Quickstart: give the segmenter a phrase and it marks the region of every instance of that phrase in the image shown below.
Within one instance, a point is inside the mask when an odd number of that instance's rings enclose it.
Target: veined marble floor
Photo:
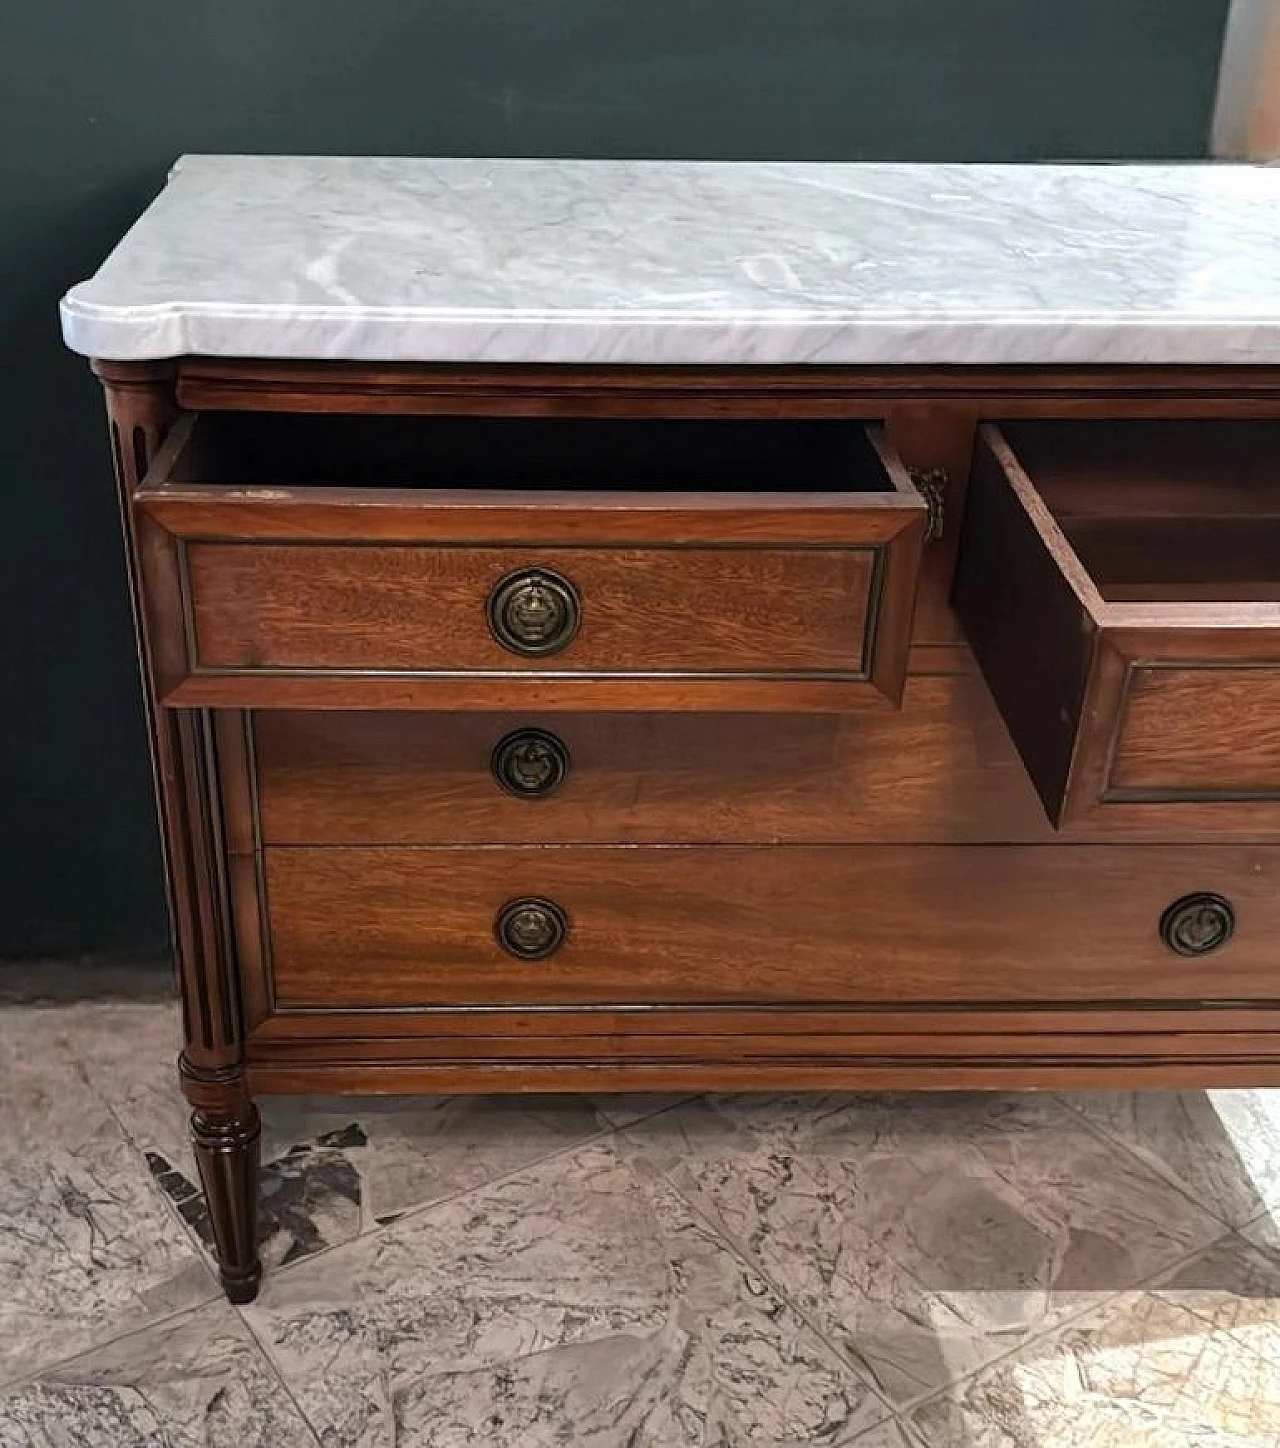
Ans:
[[[886,1448],[1255,1448],[1280,1444],[1280,1092],[1140,1094],[264,1100],[266,1283],[257,1304],[238,1310],[223,1302],[212,1274],[173,1066],[179,1034],[175,1007],[158,1000],[0,1004],[0,1445],[431,1448],[726,1448],[813,1444]]]

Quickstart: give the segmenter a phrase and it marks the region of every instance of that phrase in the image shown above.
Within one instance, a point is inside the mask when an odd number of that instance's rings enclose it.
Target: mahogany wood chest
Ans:
[[[861,360],[856,297],[834,360],[756,360],[739,333],[717,360],[668,360],[665,334],[577,362],[560,334],[541,336],[547,360],[459,345],[448,307],[421,321],[412,358],[384,338],[345,347],[277,277],[279,317],[223,310],[256,343],[167,336],[126,346],[125,323],[155,324],[155,296],[67,304],[69,341],[92,354],[106,393],[144,671],[186,1026],[181,1069],[228,1295],[246,1301],[258,1287],[254,1205],[259,1093],[1280,1084],[1280,326],[1250,356],[1192,316],[1159,359],[1160,299],[1148,305],[1154,361],[1079,361],[1038,339],[1051,360],[952,358],[946,328],[925,345],[903,334],[901,362]],[[158,255],[164,237],[145,221],[119,255]],[[209,312],[164,278],[194,326]],[[992,349],[1009,345],[1001,318],[986,317]]]

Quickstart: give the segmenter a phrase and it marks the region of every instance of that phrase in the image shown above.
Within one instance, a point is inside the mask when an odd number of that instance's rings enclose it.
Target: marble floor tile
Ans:
[[[595,1143],[458,1198],[267,1280],[261,1298],[244,1313],[323,1442],[362,1448],[454,1448],[457,1444],[510,1448],[659,1448],[848,1443],[889,1416],[882,1402],[688,1210],[660,1176],[627,1164],[611,1143]]]
[[[662,1170],[730,1239],[740,1243],[773,1282],[898,1405],[909,1404],[1206,1245],[1222,1233],[1222,1225],[1124,1152],[1108,1144],[1050,1096],[967,1096],[710,1098],[641,1123],[622,1134],[623,1150]]]
[[[217,1288],[204,1262],[154,1190],[144,1164],[85,1075],[82,1057],[66,1044],[63,1007],[0,1009],[0,1098],[5,1104],[6,1130],[0,1138],[0,1383],[70,1357],[160,1317],[210,1299]]]
[[[1163,1448],[1280,1445],[1280,1092],[1043,1095],[751,1095],[718,1097],[264,1098],[263,1226],[271,1275],[248,1317],[272,1361],[219,1297],[199,1252],[162,1203],[165,1193],[196,1234],[208,1236],[176,1080],[177,1008],[153,999],[0,1010],[0,1095],[14,1105],[15,1132],[0,1147],[0,1384],[0,1446],[86,1444],[380,1445],[663,1448],[816,1443],[864,1448]]]
[[[615,1127],[622,1127],[695,1099],[692,1093],[663,1093],[626,1092],[593,1094],[587,1098],[602,1117]]]
[[[258,1100],[263,1122],[260,1224],[264,1262],[269,1270],[344,1242],[412,1210],[476,1186],[610,1129],[601,1103],[578,1096],[510,1096],[487,1097],[263,1097]],[[155,1180],[200,1240],[209,1245],[209,1225],[187,1138],[187,1110],[178,1088],[176,1061],[181,1042],[177,1007],[108,1004],[75,1008],[67,1017],[67,1038],[81,1054],[90,1080],[110,1105],[149,1164]],[[643,1098],[618,1098],[623,1120],[644,1114]]]
[[[218,1302],[121,1339],[0,1394],[0,1448],[228,1448],[318,1448],[315,1437],[235,1311],[223,1301]]]
[[[581,1097],[367,1098],[264,1098],[260,1104],[264,1120],[259,1233],[264,1266],[271,1271],[395,1221],[406,1212],[465,1191],[606,1131],[609,1125]],[[155,1149],[146,1153],[158,1183],[206,1246],[212,1241],[204,1201],[184,1148],[184,1171]]]
[[[1067,1104],[1231,1226],[1241,1226],[1265,1211],[1280,1210],[1280,1090],[1216,1090],[1208,1091],[1143,1091],[1075,1093],[1062,1097]]]
[[[67,1049],[81,1062],[87,1080],[100,1095],[141,1150],[156,1147],[178,1157],[187,1150],[188,1109],[179,1085],[178,1059],[182,1044],[181,1014],[176,1000],[146,1003],[83,1003],[69,1007],[63,1015],[63,1038]]]
[[[848,1448],[916,1448],[914,1441],[908,1434],[907,1430],[893,1418],[882,1422],[848,1440]]]
[[[1280,1375],[1280,1235],[1269,1223],[1228,1235],[1198,1256],[1158,1279],[1151,1287],[1157,1295],[1191,1311],[1232,1336],[1272,1365],[1272,1370]]]
[[[1228,1333],[1170,1299],[1148,1293],[1124,1293],[1083,1317],[914,1409],[905,1422],[921,1448],[1107,1448],[1274,1448],[1280,1441],[1280,1374]]]

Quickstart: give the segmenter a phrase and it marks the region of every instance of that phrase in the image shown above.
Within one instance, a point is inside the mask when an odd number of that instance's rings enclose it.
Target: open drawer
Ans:
[[[335,416],[208,413],[181,421],[135,496],[150,645],[162,703],[182,706],[293,707],[841,709],[865,697],[900,701],[927,508],[878,429],[853,422]]]
[[[980,429],[957,573],[955,606],[1015,743],[1053,821],[1158,818],[1194,827],[1280,830],[1280,422],[1182,421],[1033,421]]]

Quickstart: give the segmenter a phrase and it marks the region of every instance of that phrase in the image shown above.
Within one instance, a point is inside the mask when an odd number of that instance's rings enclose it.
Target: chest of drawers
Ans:
[[[580,358],[582,306],[528,275],[518,246],[492,262],[494,279],[530,289],[529,301],[467,302],[467,258],[436,255],[455,212],[482,230],[495,191],[519,197],[538,163],[441,163],[378,177],[379,164],[260,161],[189,163],[101,274],[63,304],[68,341],[92,356],[106,391],[146,685],[187,1036],[181,1074],[228,1294],[241,1301],[257,1290],[254,1203],[259,1093],[1280,1083],[1280,273],[1252,278],[1258,316],[1146,302],[1147,331],[1049,315],[1030,342],[994,303],[952,316],[958,298],[989,284],[958,221],[952,294],[878,310],[842,262],[833,307],[775,294],[705,304],[610,297]],[[783,247],[771,228],[836,226],[828,211],[796,217],[815,173],[846,197],[848,236],[910,204],[917,168],[693,168],[701,197],[755,216],[765,252]],[[359,302],[307,253],[336,245],[318,190],[381,269]],[[650,171],[580,165],[573,179],[588,217],[640,205]],[[582,292],[645,261],[588,229],[558,242]],[[458,303],[416,301],[405,258],[377,251],[412,202],[425,269]],[[187,224],[212,247],[213,298],[165,269],[192,265]],[[1212,185],[1164,201],[1203,223],[1219,203]],[[719,260],[739,280],[763,266],[739,238]],[[934,189],[973,180],[970,168],[924,168]],[[1280,174],[1248,173],[1262,202],[1280,202]],[[301,279],[323,273],[331,296],[309,299]],[[1085,255],[1076,284],[1107,281]],[[389,319],[380,284],[408,296]],[[354,187],[369,219],[351,231]]]

